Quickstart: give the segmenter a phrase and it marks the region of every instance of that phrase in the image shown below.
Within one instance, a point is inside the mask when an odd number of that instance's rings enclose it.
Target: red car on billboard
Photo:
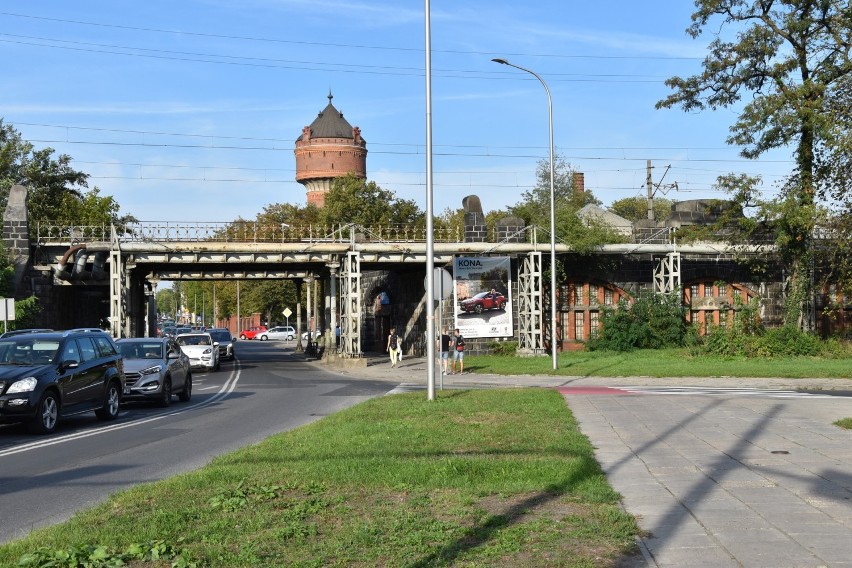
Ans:
[[[463,312],[470,312],[481,313],[486,310],[493,309],[501,310],[505,309],[506,300],[503,294],[495,291],[489,292],[482,292],[460,302],[460,307]]]

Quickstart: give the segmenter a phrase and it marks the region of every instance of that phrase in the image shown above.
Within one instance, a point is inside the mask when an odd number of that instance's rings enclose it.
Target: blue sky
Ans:
[[[0,56],[3,62],[0,116],[39,148],[49,146],[74,158],[73,167],[91,174],[90,184],[115,197],[125,212],[145,221],[223,221],[253,217],[270,203],[305,203],[305,191],[295,180],[294,141],[334,94],[333,103],[368,141],[368,179],[426,208],[424,2],[325,0],[205,0],[126,2],[33,0],[0,9]],[[478,194],[486,211],[512,206],[535,181],[536,164],[548,156],[547,96],[533,76],[490,61],[497,56],[540,73],[552,91],[556,150],[585,175],[586,187],[607,205],[618,198],[645,195],[646,160],[652,159],[655,184],[671,165],[662,182],[678,186],[657,194],[676,201],[723,196],[711,188],[716,176],[734,171],[763,175],[766,195],[773,195],[777,179],[791,169],[791,152],[780,150],[758,161],[743,160],[725,141],[735,110],[687,114],[679,110],[654,110],[654,103],[668,94],[664,79],[698,73],[710,35],[694,40],[685,33],[693,6],[684,0],[587,2],[476,0],[461,2],[437,0],[431,2],[434,211],[460,207],[463,196]]]

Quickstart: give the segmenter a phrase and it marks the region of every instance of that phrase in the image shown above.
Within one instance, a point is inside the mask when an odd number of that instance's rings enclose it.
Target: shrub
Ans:
[[[603,326],[598,335],[587,343],[587,347],[591,350],[629,351],[633,349],[654,349],[685,346],[690,338],[689,327],[685,319],[685,310],[681,302],[679,292],[666,295],[643,290],[631,305],[622,300],[616,310],[606,310],[603,315]]]
[[[513,356],[516,354],[518,347],[518,342],[514,341],[494,341],[489,344],[489,348],[491,349],[491,353],[495,355],[502,355]]]

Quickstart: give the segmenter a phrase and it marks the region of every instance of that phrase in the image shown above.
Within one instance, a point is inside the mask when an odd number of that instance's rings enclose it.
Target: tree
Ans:
[[[55,221],[71,224],[94,224],[125,223],[135,221],[132,216],[119,217],[120,206],[111,196],[99,196],[100,190],[96,187],[87,192],[89,175],[71,168],[71,157],[63,154],[55,158],[53,148],[36,150],[32,144],[23,140],[20,133],[0,119],[0,208],[5,209],[11,187],[17,183],[28,188],[28,213],[30,224],[42,221]]]
[[[807,261],[816,215],[814,201],[816,194],[822,193],[832,176],[831,169],[823,166],[839,151],[834,116],[839,108],[838,99],[846,96],[852,70],[849,57],[852,40],[852,10],[847,3],[828,0],[697,0],[688,34],[697,39],[712,20],[722,20],[717,32],[726,27],[736,34],[736,41],[726,41],[718,37],[710,43],[702,73],[687,78],[673,77],[665,82],[675,92],[656,104],[657,108],[680,107],[686,111],[734,107],[748,97],[730,131],[727,143],[741,147],[741,156],[754,159],[772,149],[794,145],[795,166],[779,198],[779,220],[786,225],[783,237],[776,243],[790,260],[788,268],[788,317],[796,317],[801,324],[808,284]],[[793,222],[784,222],[784,213],[795,214]]]
[[[614,201],[608,208],[608,210],[630,221],[637,221],[647,219],[648,205],[648,198],[636,196],[637,197],[629,197]],[[655,218],[659,220],[668,218],[671,212],[672,201],[665,198],[654,198],[653,203]]]
[[[324,207],[319,210],[321,222],[329,224],[341,224],[352,223],[363,226],[392,225],[408,225],[425,226],[425,216],[413,200],[398,199],[393,191],[383,189],[374,182],[365,180],[350,173],[343,177],[335,179],[330,190],[326,196]]]
[[[570,164],[562,157],[557,155],[554,159],[554,203],[557,239],[566,242],[579,252],[586,252],[601,244],[622,241],[621,237],[612,230],[598,222],[584,223],[576,214],[579,209],[588,204],[600,205],[600,201],[589,191],[577,192],[574,184],[575,174]],[[537,167],[537,181],[535,186],[522,194],[522,200],[509,208],[509,213],[523,219],[528,226],[535,225],[550,232],[550,160],[541,160]]]

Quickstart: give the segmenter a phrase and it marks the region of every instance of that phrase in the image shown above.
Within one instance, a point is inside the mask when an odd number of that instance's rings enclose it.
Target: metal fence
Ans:
[[[320,242],[347,243],[355,241],[384,242],[426,242],[427,238],[425,227],[414,225],[384,225],[365,227],[348,224],[336,225],[320,225],[310,224],[300,225],[265,223],[250,221],[229,222],[138,222],[121,225],[72,225],[59,223],[41,222],[31,229],[31,238],[41,244],[52,244],[99,242],[111,242],[114,234],[118,242],[218,242],[257,243]],[[460,225],[434,227],[433,242],[459,242],[463,240],[464,227]]]

